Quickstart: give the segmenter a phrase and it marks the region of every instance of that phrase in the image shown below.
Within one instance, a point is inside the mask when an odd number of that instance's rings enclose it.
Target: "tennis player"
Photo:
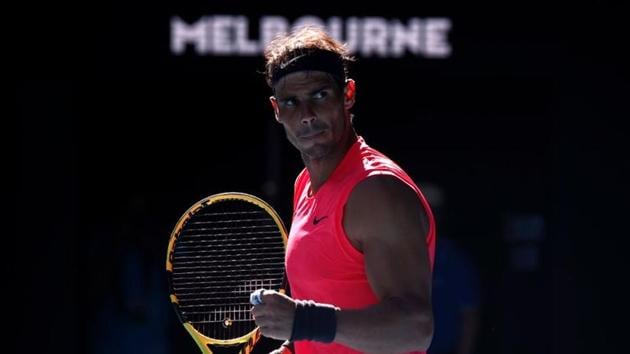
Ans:
[[[273,93],[270,99],[276,121],[283,126],[288,139],[301,154],[305,167],[295,181],[292,224],[290,230],[285,262],[291,297],[271,290],[259,290],[253,296],[255,305],[251,310],[264,336],[287,341],[275,353],[317,354],[386,353],[424,353],[430,345],[433,332],[433,321],[431,305],[431,278],[435,249],[435,223],[429,206],[418,187],[398,165],[368,144],[353,128],[351,109],[355,103],[357,84],[347,76],[349,62],[353,60],[343,45],[318,28],[304,27],[270,42],[265,51],[267,81]],[[388,117],[374,117],[386,124]]]

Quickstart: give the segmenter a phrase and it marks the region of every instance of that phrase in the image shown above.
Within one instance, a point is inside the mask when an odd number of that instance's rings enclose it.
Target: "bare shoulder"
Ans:
[[[375,175],[367,178],[360,182],[353,190],[349,199],[349,203],[357,201],[368,201],[370,200],[396,204],[407,202],[417,202],[418,198],[414,190],[400,179],[390,175]]]
[[[353,190],[349,197],[344,210],[344,228],[353,245],[360,250],[364,249],[364,244],[374,238],[379,238],[378,242],[396,241],[398,238],[410,236],[416,238],[419,232],[427,233],[428,225],[426,213],[418,196],[413,188],[394,176],[384,175],[379,175],[367,178],[358,184]]]

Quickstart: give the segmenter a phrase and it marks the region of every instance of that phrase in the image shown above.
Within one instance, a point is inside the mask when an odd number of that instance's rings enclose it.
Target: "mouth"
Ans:
[[[315,131],[311,131],[304,134],[299,135],[298,137],[301,139],[312,139],[324,133],[325,130],[317,130]]]

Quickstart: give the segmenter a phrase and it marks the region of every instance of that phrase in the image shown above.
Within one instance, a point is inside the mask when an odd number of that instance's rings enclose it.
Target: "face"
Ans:
[[[349,109],[354,105],[354,81],[348,80],[343,91],[328,73],[317,71],[301,71],[286,75],[274,86],[275,96],[271,97],[271,101],[277,121],[283,125],[288,139],[301,153],[304,158],[311,160],[325,158],[344,148],[347,141],[352,132]]]

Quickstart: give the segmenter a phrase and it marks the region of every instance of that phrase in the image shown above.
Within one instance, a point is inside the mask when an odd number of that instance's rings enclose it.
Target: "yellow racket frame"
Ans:
[[[167,272],[172,273],[173,267],[172,261],[174,246],[183,228],[186,224],[198,211],[207,206],[221,201],[230,200],[238,200],[245,201],[258,206],[266,211],[273,219],[280,231],[285,249],[287,242],[287,231],[282,220],[274,209],[267,203],[263,200],[253,195],[240,192],[228,192],[211,195],[195,203],[182,215],[171,233],[167,249],[166,268]],[[261,336],[259,327],[257,327],[246,335],[236,338],[228,340],[221,340],[208,337],[197,331],[190,322],[184,322],[183,325],[195,341],[201,350],[203,354],[213,354],[208,345],[227,347],[245,343],[239,354],[250,354],[254,345]],[[177,296],[171,293],[170,296],[171,303],[177,305],[179,302]],[[279,291],[284,293],[286,289],[279,289]]]

